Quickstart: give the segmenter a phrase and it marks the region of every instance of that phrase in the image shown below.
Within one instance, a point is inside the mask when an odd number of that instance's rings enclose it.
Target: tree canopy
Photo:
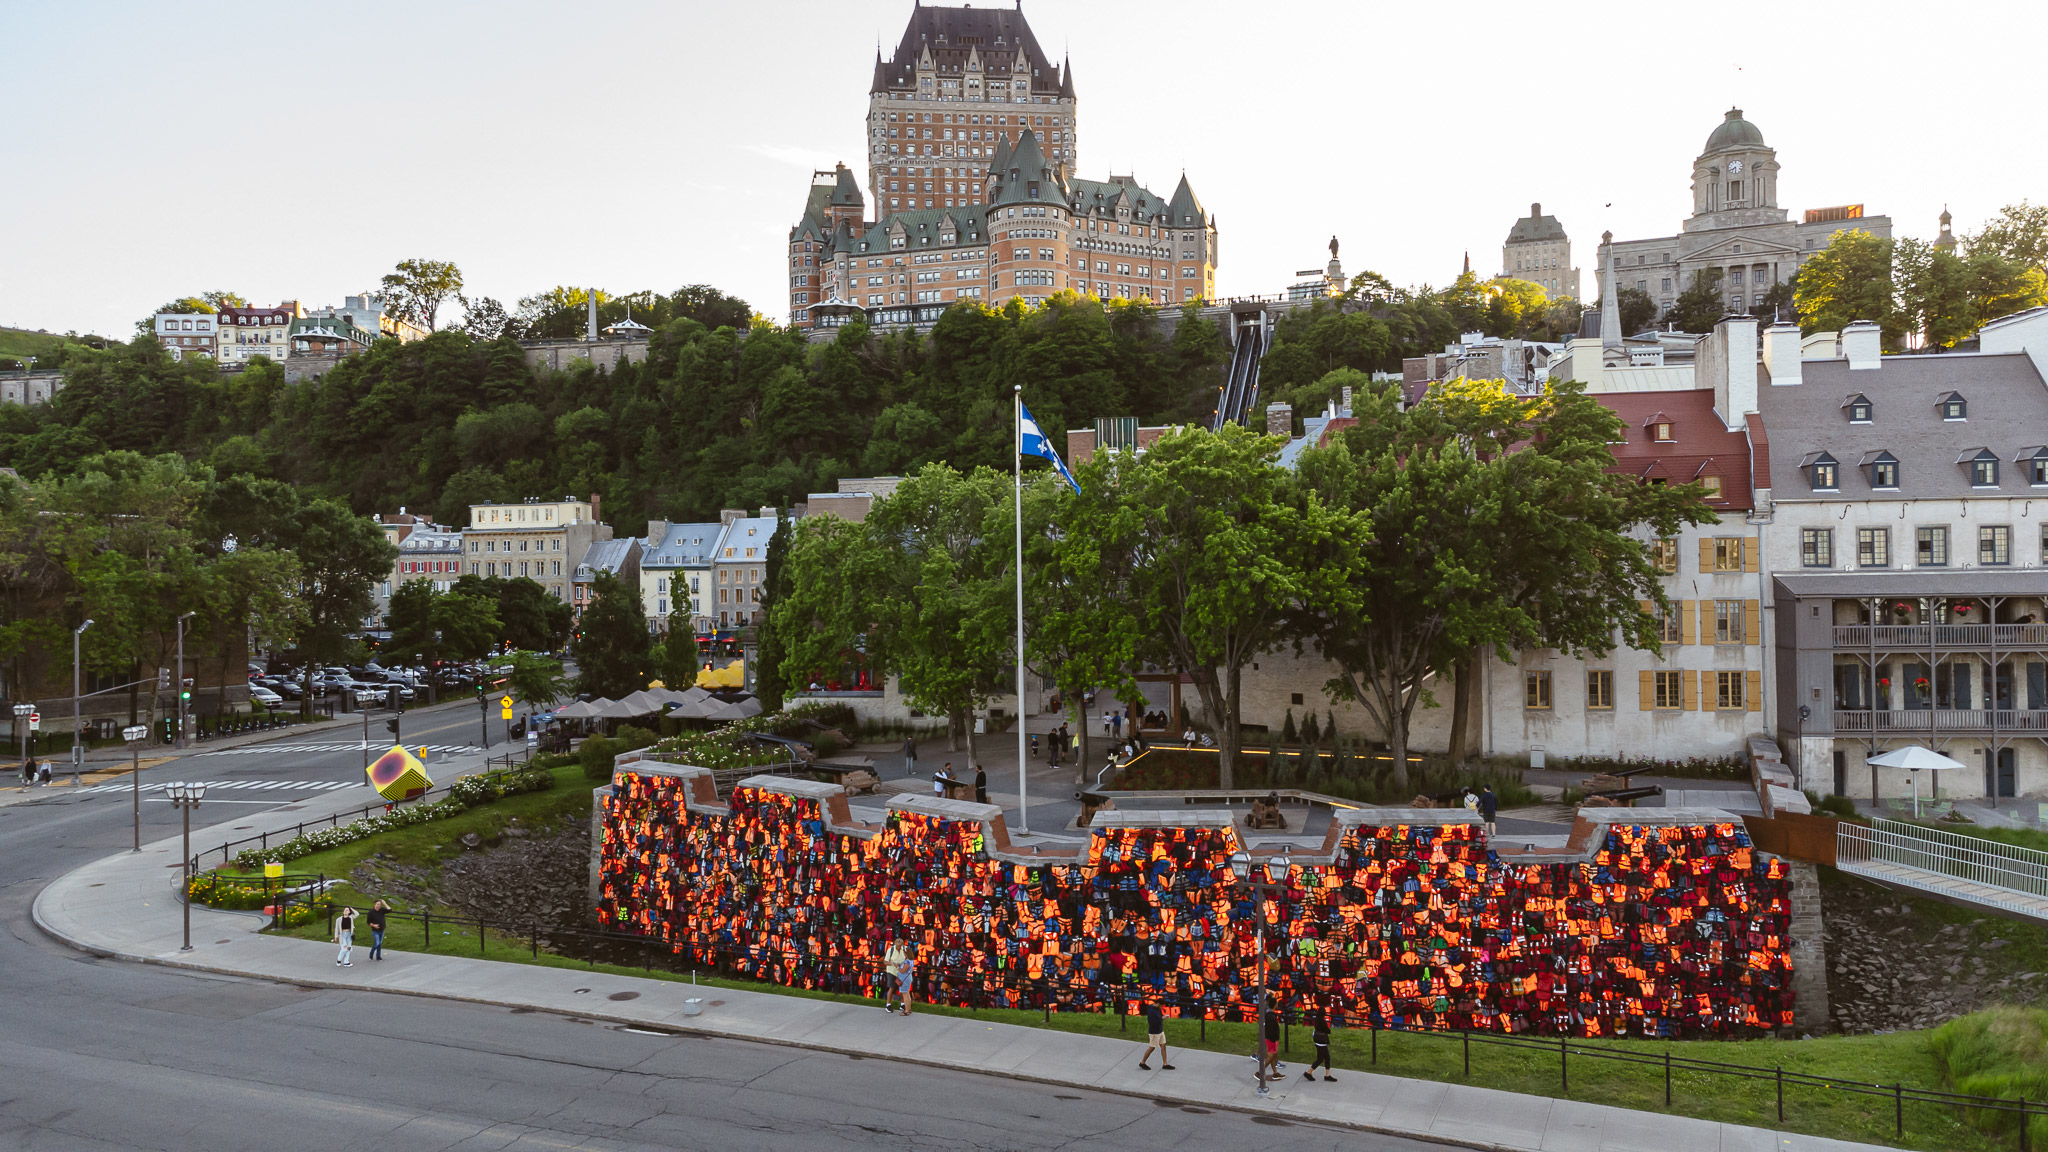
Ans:
[[[431,332],[435,329],[438,310],[442,303],[452,297],[460,297],[464,279],[459,269],[453,262],[414,258],[401,261],[392,272],[383,276],[381,283],[388,304],[395,314]]]

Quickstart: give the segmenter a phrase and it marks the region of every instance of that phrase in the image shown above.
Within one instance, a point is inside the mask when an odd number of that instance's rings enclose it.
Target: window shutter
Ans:
[[[1745,572],[1755,573],[1759,571],[1759,541],[1745,538],[1742,542],[1743,560],[1743,567]]]
[[[1696,710],[1698,703],[1698,694],[1699,672],[1692,670],[1685,670],[1680,672],[1682,693],[1681,698],[1681,709],[1687,711]]]
[[[1654,706],[1654,694],[1653,671],[1644,670],[1639,672],[1639,710],[1646,711],[1652,710]]]
[[[1761,671],[1746,671],[1745,699],[1747,710],[1753,712],[1758,712],[1762,711],[1761,690]]]
[[[1699,571],[1703,574],[1708,574],[1714,572],[1714,541],[1712,537],[1702,536],[1699,540]]]
[[[1698,602],[1683,599],[1680,603],[1681,644],[1690,645],[1698,642],[1696,625]]]
[[[1745,643],[1752,646],[1761,644],[1760,634],[1761,630],[1760,600],[1745,600],[1744,608]]]

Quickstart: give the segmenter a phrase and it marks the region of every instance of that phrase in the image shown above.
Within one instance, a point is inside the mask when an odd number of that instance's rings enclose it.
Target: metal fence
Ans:
[[[2048,898],[2048,852],[1886,819],[1872,819],[1867,826],[1843,820],[1837,828],[1837,863],[1846,869],[1862,863],[1890,864],[2007,892]],[[1975,895],[1971,899],[2031,915],[2039,914],[2039,905]]]
[[[2028,1125],[2033,1118],[2048,1118],[2048,1102],[1992,1097],[1821,1076],[1775,1066],[1748,1065],[1661,1052],[1610,1047],[1570,1036],[1517,1034],[1454,1029],[1422,1030],[1390,1024],[1375,1013],[1355,1017],[1338,1014],[1328,1022],[1335,1027],[1369,1032],[1369,1061],[1378,1065],[1380,1032],[1435,1039],[1461,1048],[1464,1076],[1470,1078],[1473,1046],[1557,1056],[1561,1093],[1569,1095],[1574,1061],[1643,1066],[1661,1071],[1665,1106],[1674,1105],[1674,1073],[1771,1084],[1775,1123],[1784,1124],[1789,1105],[1796,1109],[1799,1091],[1868,1097],[1874,1109],[1889,1104],[1898,1138],[1905,1136],[1908,1105],[1985,1114],[1970,1117],[1999,1127],[2018,1121],[2017,1148],[2031,1152]],[[454,930],[475,931],[476,956],[490,957],[494,933],[499,956],[514,950],[538,959],[544,945],[557,955],[564,944],[581,953],[572,960],[696,975],[700,965],[671,942],[640,934],[394,910],[387,911],[386,946],[447,952],[469,944],[447,939]],[[1048,1022],[1054,1013],[1114,1013],[1124,1026],[1152,1000],[1177,1010],[1177,1018],[1194,1022],[1206,1042],[1207,1016],[1198,1009],[1132,985],[1103,999],[1063,1000],[1058,981],[1049,981],[1030,998]],[[918,1000],[972,1011],[1011,1007],[965,991],[984,987],[967,965],[919,964],[912,994]],[[328,918],[330,937],[337,905],[325,896],[307,895],[294,902],[310,909],[313,919]],[[1291,1030],[1309,1023],[1298,1010],[1280,1009],[1284,1044],[1291,1051]],[[302,894],[323,891],[326,877],[287,877]],[[887,983],[879,974],[880,960],[856,960],[877,990]],[[751,983],[759,982],[723,965],[713,965],[708,974]],[[813,990],[862,996],[858,988],[820,985]],[[368,941],[366,922],[358,919],[357,946]],[[1251,1005],[1238,1005],[1241,1015],[1250,1015]]]

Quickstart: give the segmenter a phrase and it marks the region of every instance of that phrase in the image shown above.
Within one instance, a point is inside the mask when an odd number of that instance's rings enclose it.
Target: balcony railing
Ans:
[[[1839,648],[1915,651],[1936,648],[1987,648],[1995,645],[2001,648],[2048,647],[2048,623],[2019,624],[1838,625],[1834,626],[1834,645]]]
[[[1913,733],[1974,733],[1994,730],[2005,732],[2048,733],[2048,710],[1918,709],[1884,710],[1836,710],[1832,713],[1836,732]]]

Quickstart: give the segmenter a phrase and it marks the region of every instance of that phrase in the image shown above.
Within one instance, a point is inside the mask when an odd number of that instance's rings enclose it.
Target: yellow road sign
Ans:
[[[501,708],[501,718],[510,721],[513,717],[513,711],[509,708]]]
[[[501,697],[500,702],[501,709],[510,710],[513,706],[513,699],[508,695]]]

